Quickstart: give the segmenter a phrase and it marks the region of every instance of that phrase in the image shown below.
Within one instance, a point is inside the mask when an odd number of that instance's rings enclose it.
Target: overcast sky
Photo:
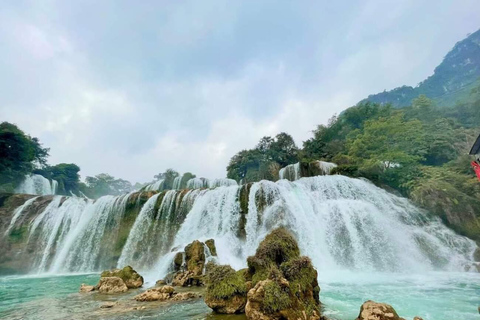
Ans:
[[[480,28],[480,5],[479,0],[327,1],[25,1],[13,0],[0,3],[0,120],[12,122],[50,148],[50,163],[73,162],[81,167],[82,178],[104,172],[135,182],[151,181],[154,174],[171,167],[181,172],[189,171],[209,178],[224,177],[229,158],[240,150],[253,147],[261,137],[285,131],[293,135],[298,144],[310,137],[315,126],[369,95],[405,84],[414,86],[428,76],[457,41]]]

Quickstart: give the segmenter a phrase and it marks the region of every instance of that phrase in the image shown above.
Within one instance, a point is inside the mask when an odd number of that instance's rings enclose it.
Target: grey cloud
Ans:
[[[136,1],[47,1],[49,2],[10,1],[0,13],[0,43],[4,44],[0,56],[1,76],[0,117],[16,123],[51,147],[51,162],[77,162],[84,176],[106,171],[134,181],[145,181],[161,170],[171,166],[183,171],[190,170],[205,176],[223,176],[228,159],[239,149],[252,147],[261,136],[287,130],[300,142],[308,138],[313,127],[370,94],[404,84],[414,85],[429,75],[454,43],[479,27],[480,11],[476,1],[407,1],[394,3],[381,1],[351,2],[203,1]]]

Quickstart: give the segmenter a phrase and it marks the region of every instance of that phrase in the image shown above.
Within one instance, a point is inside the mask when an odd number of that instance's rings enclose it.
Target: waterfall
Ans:
[[[162,189],[164,181],[164,179],[160,179],[155,182],[148,185],[143,189],[146,191],[158,191]]]
[[[187,188],[190,189],[209,188],[209,180],[205,178],[193,178],[187,181]]]
[[[440,220],[415,207],[406,199],[395,196],[362,179],[353,179],[342,176],[318,176],[294,181],[281,180],[277,182],[261,181],[252,185],[249,194],[248,210],[245,227],[246,239],[235,236],[242,227],[238,199],[238,187],[232,187],[210,190],[199,196],[177,234],[173,247],[181,247],[195,239],[215,238],[220,263],[227,263],[237,268],[245,267],[245,259],[254,253],[261,240],[275,227],[285,226],[296,236],[303,254],[309,255],[318,270],[351,269],[365,271],[403,271],[416,272],[430,270],[463,270],[464,266],[469,264],[476,245],[473,241],[458,235],[443,225]],[[160,261],[157,265],[166,265],[166,261]],[[168,255],[161,259],[172,259]]]
[[[292,181],[297,180],[299,179],[301,175],[300,170],[300,163],[296,163],[294,164],[288,165],[285,167],[279,170],[279,178],[282,179],[286,179]]]
[[[25,176],[25,178],[15,190],[15,193],[27,194],[40,195],[55,195],[58,187],[58,182],[55,180],[50,181],[50,180],[46,178],[41,175],[35,174]]]
[[[172,189],[177,190],[179,190],[181,188],[181,184],[183,176],[179,176],[175,178],[173,184]]]
[[[316,161],[315,163],[318,168],[323,175],[329,175],[331,172],[333,168],[337,167],[337,164],[329,162],[321,161]]]
[[[314,264],[321,271],[335,270],[388,271],[418,272],[432,270],[448,270],[463,271],[465,266],[470,265],[476,245],[473,241],[458,235],[443,225],[441,221],[411,204],[407,199],[395,196],[365,180],[336,175],[302,178],[295,181],[281,180],[275,182],[265,181],[239,186],[235,184],[208,189],[179,190],[139,192],[116,197],[106,196],[95,201],[83,198],[54,196],[53,200],[30,199],[15,211],[5,234],[28,225],[28,240],[20,255],[32,257],[30,270],[34,272],[81,272],[94,271],[129,264],[136,269],[148,272],[162,278],[170,267],[175,252],[181,251],[185,245],[194,240],[204,241],[211,238],[215,240],[219,263],[227,263],[238,269],[246,266],[246,258],[254,253],[261,240],[273,229],[279,226],[287,227],[298,240],[302,253],[311,257]],[[34,202],[49,203],[45,206],[30,205]],[[190,184],[204,182],[200,179]],[[39,207],[39,212],[29,212]],[[24,213],[27,218],[19,219]]]
[[[194,202],[196,197],[203,191],[197,190],[180,191],[172,190],[152,196],[144,205],[139,213],[131,230],[117,265],[120,268],[126,265],[134,265],[140,269],[146,269],[152,266],[158,259],[160,255],[165,254],[170,247],[174,236],[179,226],[189,211]]]
[[[215,188],[225,186],[234,186],[238,185],[237,181],[233,179],[221,178],[222,179],[217,179],[209,180],[208,183],[208,187],[211,188]]]
[[[18,219],[22,213],[28,209],[29,207],[38,197],[34,197],[28,200],[23,204],[14,210],[12,218],[9,225],[4,234],[5,235],[9,234],[10,231],[15,224]]]

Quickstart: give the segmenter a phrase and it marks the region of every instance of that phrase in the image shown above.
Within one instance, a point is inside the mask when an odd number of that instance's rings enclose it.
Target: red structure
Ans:
[[[471,164],[480,182],[480,164],[475,161],[472,161]]]
[[[474,155],[476,160],[471,163],[472,166],[480,182],[480,134],[477,138],[477,139],[469,153],[470,155]]]

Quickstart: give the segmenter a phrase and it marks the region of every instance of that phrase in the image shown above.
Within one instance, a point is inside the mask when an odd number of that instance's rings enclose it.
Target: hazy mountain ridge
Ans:
[[[370,101],[380,103],[391,103],[396,107],[403,107],[411,104],[411,100],[421,94],[424,94],[435,101],[438,106],[449,106],[453,105],[458,101],[467,102],[470,97],[470,92],[472,88],[479,84],[480,80],[480,28],[463,40],[456,43],[452,50],[448,53],[440,64],[434,69],[434,74],[420,83],[416,87],[406,86],[398,87],[394,89],[369,96],[360,102]]]

